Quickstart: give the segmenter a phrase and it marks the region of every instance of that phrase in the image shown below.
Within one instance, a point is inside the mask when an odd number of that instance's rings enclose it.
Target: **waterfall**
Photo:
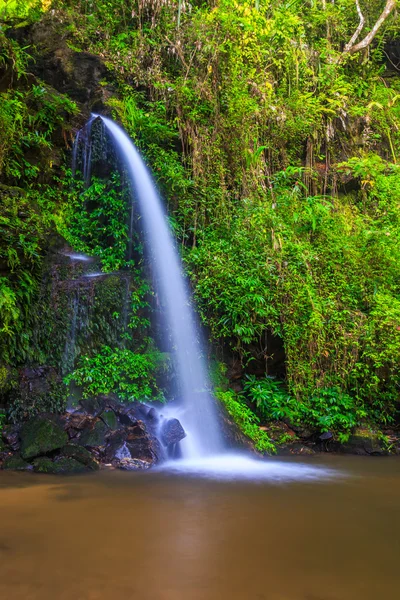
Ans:
[[[143,224],[146,243],[151,257],[156,289],[162,306],[166,329],[171,339],[180,394],[180,420],[188,435],[182,443],[182,453],[185,458],[196,458],[221,453],[223,446],[214,399],[211,392],[204,357],[204,350],[201,343],[201,337],[191,305],[190,293],[182,272],[182,266],[160,197],[150,174],[136,147],[126,133],[113,121],[100,115],[92,115],[91,124],[94,118],[100,117],[114,144],[116,151],[127,173]]]

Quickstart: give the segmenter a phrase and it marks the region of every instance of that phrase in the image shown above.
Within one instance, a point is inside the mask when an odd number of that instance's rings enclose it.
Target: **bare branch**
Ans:
[[[351,39],[350,40],[346,45],[343,51],[345,53],[349,52],[356,42],[360,34],[364,27],[365,23],[365,18],[361,10],[359,0],[355,0],[356,2],[357,11],[359,16],[359,24]]]
[[[369,46],[375,37],[379,30],[396,6],[398,0],[387,0],[386,5],[382,13],[369,33],[365,36],[363,40],[357,44],[351,45],[347,44],[344,50],[344,53],[353,54]],[[356,38],[357,38],[361,31],[361,29]],[[357,28],[356,34],[359,28]]]

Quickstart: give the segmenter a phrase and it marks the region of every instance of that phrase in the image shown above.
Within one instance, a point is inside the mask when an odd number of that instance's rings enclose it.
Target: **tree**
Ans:
[[[343,51],[344,54],[354,54],[364,49],[370,45],[381,27],[386,20],[395,8],[398,0],[387,0],[385,8],[370,31],[360,42],[356,43],[360,35],[364,28],[366,20],[362,12],[359,0],[355,0],[358,14],[359,16],[359,24],[355,32],[352,37],[346,45]]]

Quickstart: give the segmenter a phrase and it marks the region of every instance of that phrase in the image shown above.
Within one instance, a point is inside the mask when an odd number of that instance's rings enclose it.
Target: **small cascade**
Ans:
[[[130,223],[130,238],[133,231],[133,202],[136,201],[144,226],[145,240],[151,260],[156,288],[165,320],[165,328],[172,342],[171,349],[174,355],[178,383],[176,392],[179,399],[179,417],[188,436],[181,443],[182,454],[186,458],[198,458],[220,453],[223,449],[222,437],[219,427],[215,404],[207,374],[204,358],[205,353],[201,341],[201,335],[191,305],[191,298],[187,284],[184,278],[182,266],[160,197],[149,173],[138,151],[126,133],[110,119],[97,115],[93,115],[76,141],[77,146],[83,144],[82,148],[74,148],[75,169],[79,154],[85,181],[90,181],[90,169],[91,147],[90,132],[95,119],[100,118],[113,142],[118,156],[126,172],[133,193]],[[129,254],[132,255],[132,240],[129,246]]]
[[[91,176],[92,152],[93,145],[92,142],[92,125],[95,117],[91,117],[86,124],[77,134],[74,142],[72,154],[72,173],[75,178],[78,163],[82,165],[82,173],[84,182],[86,187],[89,187]]]
[[[62,363],[63,374],[65,375],[72,371],[74,367],[75,358],[76,340],[77,327],[79,307],[79,287],[74,292],[72,298],[72,315],[70,329],[66,340]]]

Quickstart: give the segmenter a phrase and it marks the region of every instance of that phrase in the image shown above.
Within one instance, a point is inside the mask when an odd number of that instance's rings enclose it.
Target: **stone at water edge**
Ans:
[[[51,474],[75,474],[87,472],[87,468],[80,462],[72,458],[66,457],[58,457],[53,461],[47,457],[38,457],[33,460],[33,468],[35,472]]]
[[[59,449],[68,443],[68,437],[67,433],[54,423],[46,418],[35,417],[23,425],[20,432],[21,444],[21,455],[23,459],[28,459],[43,455],[58,449]]]
[[[164,422],[161,428],[161,441],[164,446],[168,446],[179,443],[183,439],[187,436],[181,424],[178,419],[174,418],[168,420]]]
[[[3,463],[2,468],[5,470],[28,471],[33,469],[32,465],[27,462],[19,455],[14,455],[6,458]]]
[[[75,444],[70,443],[61,449],[60,456],[74,459],[82,464],[86,467],[91,470],[98,470],[100,467],[98,462],[88,450],[82,446]]]
[[[137,470],[141,470],[148,469],[152,466],[151,463],[138,459],[132,458],[124,458],[120,460],[118,467],[119,468],[123,470],[130,470],[128,471]]]

